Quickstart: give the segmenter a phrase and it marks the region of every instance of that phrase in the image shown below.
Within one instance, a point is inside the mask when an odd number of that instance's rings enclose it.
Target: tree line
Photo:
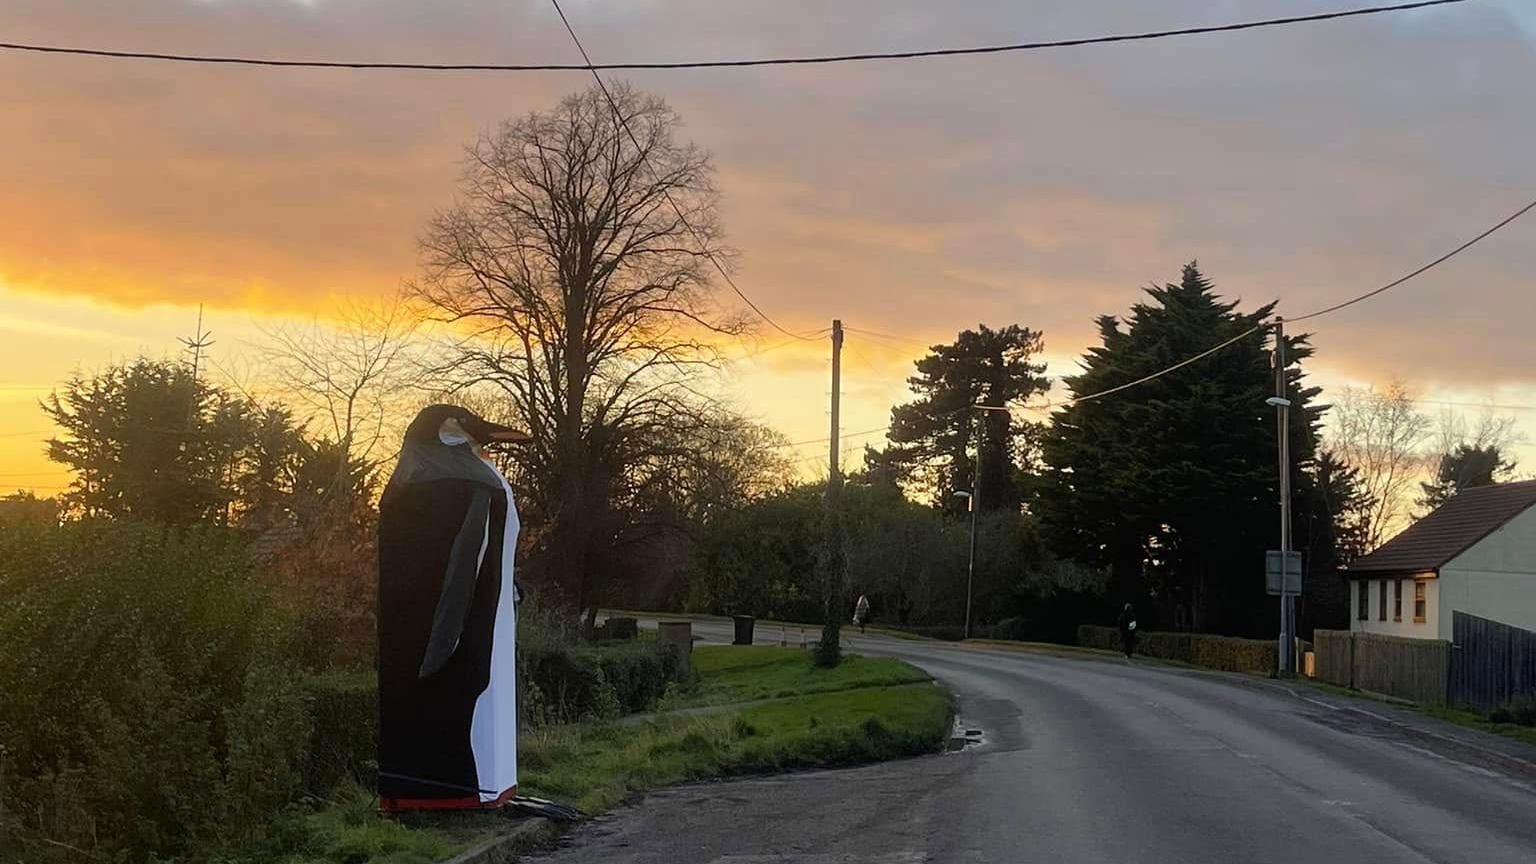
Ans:
[[[324,327],[269,329],[255,352],[266,395],[226,374],[218,385],[178,360],[140,359],[66,381],[43,405],[62,432],[46,446],[75,479],[59,500],[67,515],[227,528],[303,538],[297,575],[346,569],[360,599],[369,579],[373,500],[391,460],[399,420],[427,401],[455,401],[530,432],[530,444],[500,455],[527,525],[519,565],[530,588],[589,622],[604,603],[818,619],[828,568],[843,593],[870,595],[878,618],[906,626],[952,627],[962,619],[971,507],[979,502],[976,572],[977,620],[1049,638],[1119,602],[1136,602],[1151,626],[1268,635],[1276,617],[1262,587],[1263,550],[1275,546],[1277,487],[1269,330],[1275,304],[1240,309],[1191,261],[1175,281],[1147,289],[1125,316],[1105,315],[1076,372],[1053,382],[1041,358],[1046,336],[1021,322],[965,330],[914,360],[909,401],[893,407],[887,441],[868,448],[842,495],[837,533],[829,534],[820,484],[797,481],[783,435],[735,410],[718,390],[726,345],[751,329],[711,276],[729,263],[710,154],[679,137],[680,117],[657,97],[620,85],[609,99],[593,88],[488,131],[468,146],[452,204],[432,217],[421,235],[422,270],[399,301],[365,314],[354,309]],[[1345,392],[1337,405],[1325,405],[1303,371],[1314,352],[1305,333],[1287,336],[1284,382],[1290,401],[1295,539],[1311,574],[1302,623],[1336,627],[1346,619],[1346,589],[1332,573],[1383,540],[1413,505],[1430,509],[1460,489],[1510,476],[1511,425],[1489,420],[1473,431],[1445,420],[1438,451],[1426,456],[1430,425],[1402,389]],[[1137,380],[1229,339],[1228,348],[1122,394],[1034,412],[1046,397],[1095,393]]]

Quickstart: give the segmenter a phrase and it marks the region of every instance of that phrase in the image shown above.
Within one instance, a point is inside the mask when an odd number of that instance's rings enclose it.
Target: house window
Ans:
[[[1393,584],[1393,620],[1396,622],[1402,622],[1402,579],[1396,579]]]
[[[1425,623],[1426,619],[1426,582],[1415,579],[1414,586],[1414,619],[1415,623]]]
[[[1357,594],[1357,619],[1362,621],[1369,620],[1369,582],[1362,580],[1356,582]]]
[[[1380,580],[1379,584],[1378,603],[1378,621],[1386,621],[1387,617],[1387,584],[1386,580]]]

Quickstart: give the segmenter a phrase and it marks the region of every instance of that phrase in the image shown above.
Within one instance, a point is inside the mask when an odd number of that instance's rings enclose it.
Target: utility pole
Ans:
[[[831,360],[830,442],[829,455],[829,475],[828,496],[829,502],[835,498],[835,491],[841,484],[839,468],[840,432],[840,355],[843,342],[842,322],[838,319],[832,319],[831,340],[832,345]]]
[[[1280,604],[1279,671],[1282,676],[1293,674],[1294,632],[1294,598],[1290,592],[1288,575],[1291,546],[1291,471],[1289,419],[1290,404],[1287,391],[1287,384],[1283,319],[1277,316],[1274,334],[1275,397],[1272,401],[1277,409],[1277,429],[1279,464],[1280,524],[1280,546],[1282,563]]]
[[[963,638],[969,640],[971,628],[973,585],[977,537],[977,522],[980,509],[979,492],[980,468],[983,446],[983,425],[984,411],[976,410],[976,453],[973,465],[973,480],[969,502],[971,513],[966,599]]]
[[[971,517],[963,638],[969,639],[972,614],[974,573],[976,558],[977,530],[980,509],[979,488],[984,436],[984,424],[985,412],[992,411],[1010,414],[1009,409],[1005,406],[997,406],[977,403],[971,406],[976,412],[975,447],[975,458],[973,464],[973,480],[970,492],[956,492],[956,496],[962,496],[968,499]]]
[[[823,666],[834,666],[840,661],[840,621],[844,612],[841,598],[842,566],[842,542],[840,497],[842,481],[839,467],[840,435],[840,356],[844,334],[841,320],[833,319],[831,334],[831,378],[829,472],[825,497],[824,600],[825,621],[822,636],[816,650],[816,663]]]

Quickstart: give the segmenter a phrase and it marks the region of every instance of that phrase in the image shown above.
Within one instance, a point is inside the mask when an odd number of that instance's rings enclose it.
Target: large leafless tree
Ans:
[[[1394,381],[1379,389],[1345,388],[1331,410],[1330,448],[1345,465],[1358,471],[1359,490],[1368,503],[1361,528],[1366,552],[1378,547],[1409,520],[1414,494],[1426,463],[1422,448],[1430,434],[1430,419],[1418,410],[1404,384]]]
[[[661,99],[621,84],[610,88],[615,105],[596,87],[568,97],[553,109],[506,122],[468,147],[456,204],[434,217],[423,236],[424,272],[413,292],[460,336],[442,370],[461,386],[495,386],[533,438],[516,458],[522,505],[533,513],[535,574],[558,586],[581,608],[590,608],[601,585],[604,553],[624,531],[627,516],[617,508],[626,484],[636,482],[635,466],[660,460],[684,446],[713,410],[692,383],[719,360],[712,346],[721,334],[737,334],[744,325],[714,301],[709,252],[725,261],[709,154],[678,137],[679,117]]]

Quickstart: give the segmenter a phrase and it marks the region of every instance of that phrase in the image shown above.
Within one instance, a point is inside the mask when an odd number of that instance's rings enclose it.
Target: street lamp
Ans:
[[[977,522],[979,510],[979,480],[982,449],[982,415],[978,413],[976,427],[976,455],[973,465],[973,484],[970,492],[958,491],[954,493],[955,497],[963,497],[967,499],[971,517],[966,600],[963,638],[968,639],[970,634],[972,611],[973,584],[976,553]],[[979,411],[993,411],[1011,413],[1007,406],[995,406],[975,403],[971,407]]]
[[[1278,673],[1283,677],[1294,674],[1295,640],[1295,612],[1293,596],[1289,590],[1289,561],[1291,549],[1291,468],[1289,414],[1293,402],[1288,398],[1283,319],[1277,316],[1274,335],[1275,343],[1273,360],[1276,394],[1266,399],[1265,403],[1277,409],[1277,438],[1280,509],[1280,554],[1281,564],[1280,595],[1280,628],[1278,652]]]

